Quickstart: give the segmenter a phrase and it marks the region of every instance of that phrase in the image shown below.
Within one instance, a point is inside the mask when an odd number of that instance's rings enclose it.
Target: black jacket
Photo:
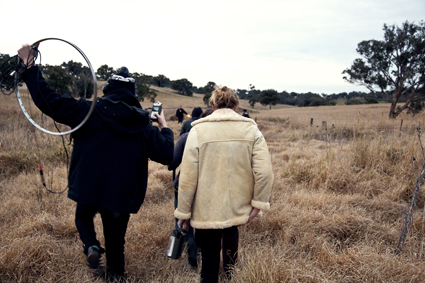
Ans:
[[[192,127],[191,123],[199,119],[199,117],[192,117],[192,118],[184,122],[181,128],[180,135],[181,136],[182,134],[190,132],[190,131]]]
[[[172,161],[174,144],[172,131],[167,128],[160,130],[149,123],[149,112],[142,109],[136,97],[129,91],[125,89],[117,89],[98,99],[96,106],[91,116],[83,126],[72,134],[74,145],[71,160],[68,184],[69,188],[68,197],[76,202],[88,205],[106,208],[118,212],[137,213],[144,200],[147,185],[148,171],[148,159],[166,165]],[[49,88],[37,67],[32,67],[27,72],[24,78],[35,104],[44,113],[60,123],[75,127],[84,119],[92,103],[83,99],[76,100],[67,94],[63,95],[56,93]]]
[[[182,118],[184,114],[187,114],[187,112],[182,108],[178,109],[176,111],[176,116],[180,118]]]
[[[180,136],[175,145],[174,149],[173,160],[168,166],[168,170],[174,170],[178,168],[181,163],[187,138],[189,133],[185,133]],[[180,171],[177,176],[173,181],[173,184],[174,188],[178,189]]]

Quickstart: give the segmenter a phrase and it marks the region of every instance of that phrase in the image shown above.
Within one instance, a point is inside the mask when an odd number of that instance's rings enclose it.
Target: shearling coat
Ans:
[[[178,206],[174,214],[177,219],[191,219],[191,226],[200,229],[221,229],[246,223],[253,207],[267,211],[270,207],[269,200],[273,179],[271,160],[266,141],[253,120],[243,117],[229,108],[215,110],[211,115],[192,122],[192,128],[189,134],[183,156],[180,175]]]

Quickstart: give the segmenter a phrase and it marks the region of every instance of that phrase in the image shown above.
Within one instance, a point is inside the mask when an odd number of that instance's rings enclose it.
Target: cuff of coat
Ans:
[[[178,210],[178,207],[174,212],[174,216],[178,219],[187,220],[185,219],[190,219],[191,217],[191,212],[187,213],[183,213]]]
[[[251,205],[255,208],[262,210],[266,210],[266,211],[270,209],[270,203],[268,202],[263,202],[252,200],[251,203]]]

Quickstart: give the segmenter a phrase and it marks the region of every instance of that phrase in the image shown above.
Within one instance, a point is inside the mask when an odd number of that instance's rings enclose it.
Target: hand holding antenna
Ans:
[[[18,54],[23,63],[27,68],[28,69],[35,65],[35,61],[37,57],[39,43],[34,44],[36,45],[30,46],[29,44],[25,44],[18,50]]]

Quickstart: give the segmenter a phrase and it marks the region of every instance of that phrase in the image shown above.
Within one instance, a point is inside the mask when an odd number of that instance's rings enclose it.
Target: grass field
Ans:
[[[413,193],[423,158],[416,127],[425,123],[425,114],[419,114],[414,117],[402,115],[395,120],[388,120],[389,104],[309,107],[302,108],[280,105],[268,110],[267,106],[256,105],[252,110],[247,101],[241,101],[241,108],[249,108],[251,117],[256,120],[267,141],[271,155],[275,179],[271,199],[271,210],[240,229],[239,261],[235,268],[232,282],[421,282],[425,279],[424,224],[424,190],[420,190],[410,229],[401,253],[396,252],[404,217]],[[47,184],[54,190],[63,190],[67,185],[66,160],[61,138],[45,134],[34,128],[23,116],[14,96],[0,96],[0,282],[103,282],[94,276],[85,265],[85,258],[74,222],[75,203],[67,198],[66,194],[51,194],[41,187],[37,163],[43,162]],[[199,271],[190,270],[185,253],[181,260],[172,260],[166,257],[167,242],[174,225],[172,175],[165,166],[150,162],[147,198],[138,214],[131,216],[126,237],[126,268],[128,282],[199,282]],[[203,106],[202,95],[183,97],[170,90],[152,87],[158,91],[157,99],[163,103],[169,127],[174,131],[176,141],[181,125],[170,119],[180,103],[189,114],[195,106]],[[47,127],[52,127],[51,122],[39,114],[32,105],[32,117]],[[103,242],[101,220],[96,216],[95,221],[100,241]],[[151,107],[151,103],[144,101],[143,108]],[[65,145],[70,152],[73,146]],[[327,128],[321,127],[324,120]]]

